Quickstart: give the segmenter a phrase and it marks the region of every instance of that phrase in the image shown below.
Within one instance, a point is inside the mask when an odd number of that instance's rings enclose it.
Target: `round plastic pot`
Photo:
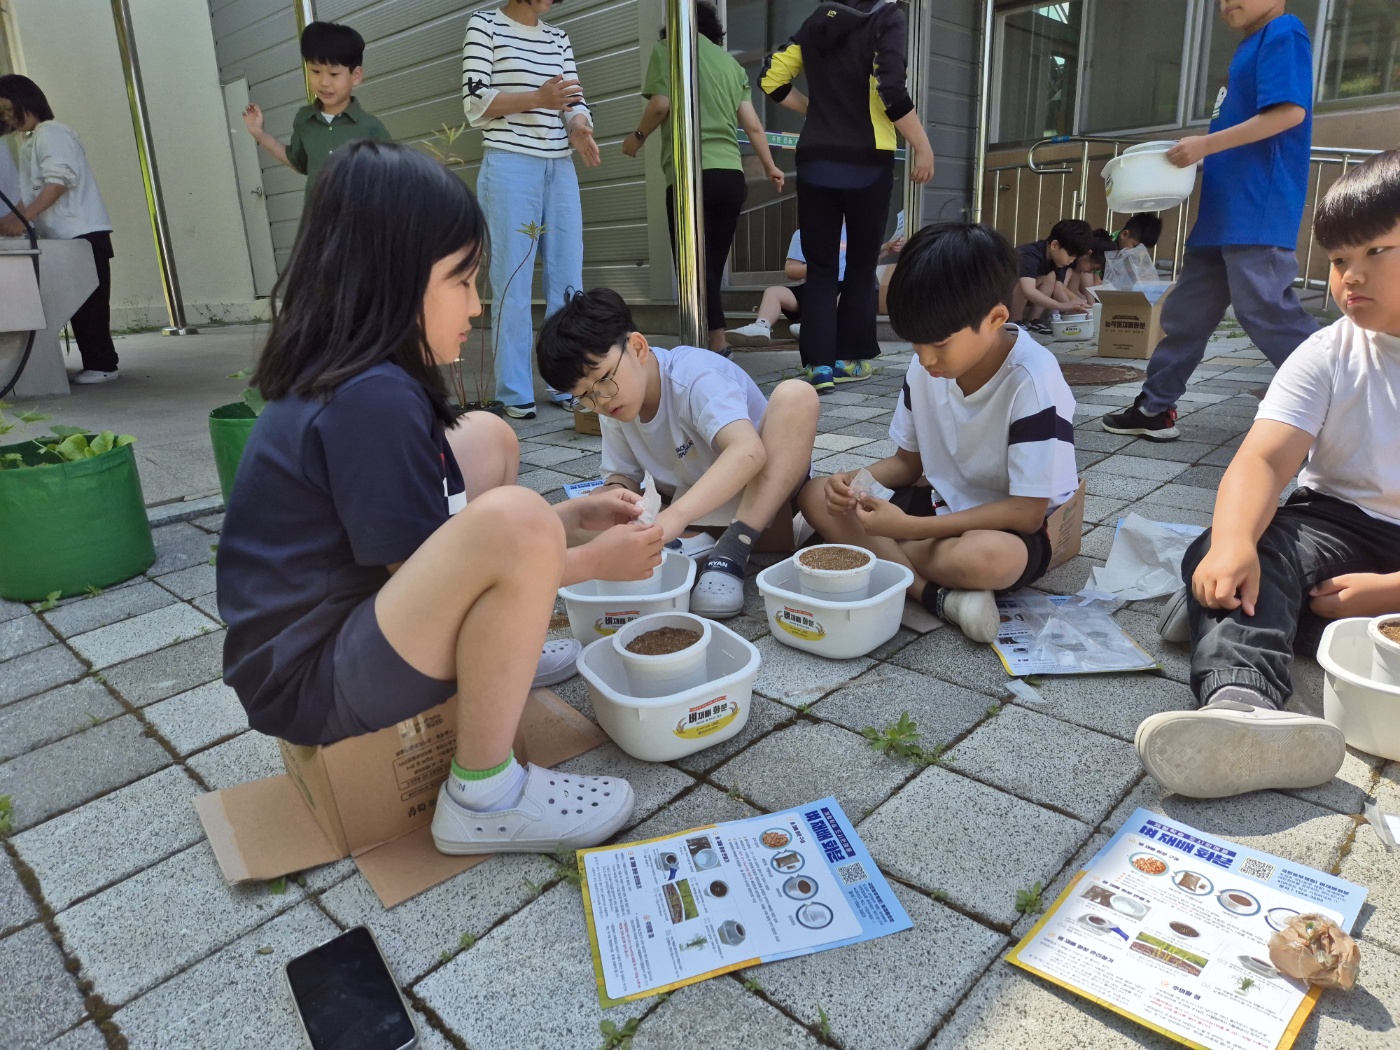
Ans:
[[[226,505],[229,499],[240,460],[250,433],[258,418],[248,405],[240,401],[215,408],[209,415],[209,430],[222,494]]]
[[[625,626],[612,636],[612,643],[622,662],[633,696],[641,698],[665,697],[704,685],[706,680],[707,651],[711,638],[711,626],[708,620],[688,613],[660,613],[638,618]],[[700,638],[696,643],[678,652],[660,655],[644,655],[628,651],[627,645],[640,635],[666,626],[699,632]]]
[[[81,593],[89,587],[106,587],[144,572],[155,560],[154,546],[133,449],[129,445],[78,462],[64,462],[28,443],[0,447],[0,454],[20,453],[31,466],[0,471],[0,598],[19,601],[40,601],[57,590],[63,597]]]
[[[870,579],[878,560],[874,556],[861,548],[838,544],[826,544],[810,547],[798,552],[793,559],[799,571],[799,582],[802,592],[808,596],[829,601],[862,601],[869,596]],[[864,566],[843,570],[810,568],[803,562],[803,554],[823,549],[850,550],[864,555],[868,558]]]
[[[1367,634],[1372,646],[1372,678],[1378,683],[1391,686],[1400,686],[1400,644],[1381,634],[1380,627],[1387,625],[1400,625],[1400,616],[1389,614],[1373,618],[1367,625]]]
[[[596,594],[603,596],[657,595],[663,590],[662,570],[664,563],[663,556],[663,565],[658,565],[645,579],[630,581],[596,580]]]

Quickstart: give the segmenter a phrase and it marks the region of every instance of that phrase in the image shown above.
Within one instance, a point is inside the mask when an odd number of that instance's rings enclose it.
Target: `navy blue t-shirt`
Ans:
[[[240,463],[217,553],[219,613],[228,626],[224,652],[225,679],[245,705],[251,727],[294,743],[317,743],[333,705],[332,655],[336,635],[352,609],[375,594],[388,579],[387,565],[404,561],[465,502],[463,478],[424,388],[398,366],[386,361],[342,383],[327,400],[290,397],[269,403],[254,427]]]
[[[1239,43],[1209,128],[1211,133],[1238,125],[1272,106],[1290,102],[1306,110],[1303,122],[1277,135],[1204,158],[1198,217],[1187,246],[1258,245],[1296,248],[1307,188],[1311,142],[1312,64],[1310,40],[1299,18],[1285,13]]]

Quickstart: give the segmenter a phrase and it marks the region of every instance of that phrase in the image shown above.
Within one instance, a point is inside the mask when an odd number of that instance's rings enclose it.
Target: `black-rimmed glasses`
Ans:
[[[600,404],[604,403],[617,395],[619,388],[615,375],[626,352],[626,347],[622,347],[617,363],[603,376],[598,379],[586,393],[579,395],[577,399],[579,407],[586,411],[596,412]]]

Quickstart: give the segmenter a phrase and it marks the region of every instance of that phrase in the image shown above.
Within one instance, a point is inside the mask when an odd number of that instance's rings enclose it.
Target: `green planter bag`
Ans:
[[[63,597],[81,593],[89,587],[105,587],[140,574],[150,567],[156,557],[133,448],[129,445],[75,462],[64,462],[30,442],[0,447],[0,454],[19,453],[31,467],[0,470],[0,598],[21,601],[39,601],[57,590]]]
[[[226,505],[230,497],[237,469],[250,433],[257,420],[257,416],[251,407],[244,402],[237,402],[218,407],[211,412],[209,418],[209,430],[222,494]]]

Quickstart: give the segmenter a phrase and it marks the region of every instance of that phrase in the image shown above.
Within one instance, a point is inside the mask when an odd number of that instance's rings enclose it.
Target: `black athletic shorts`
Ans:
[[[1010,529],[1000,530],[1020,537],[1027,549],[1027,565],[1021,576],[1001,593],[1013,591],[1030,585],[1043,576],[1047,570],[1051,556],[1051,546],[1046,525],[1042,524],[1041,528],[1032,534],[1026,534]],[[896,490],[890,500],[893,505],[914,517],[931,517],[935,515],[932,499],[933,489],[925,485],[903,487]]]

